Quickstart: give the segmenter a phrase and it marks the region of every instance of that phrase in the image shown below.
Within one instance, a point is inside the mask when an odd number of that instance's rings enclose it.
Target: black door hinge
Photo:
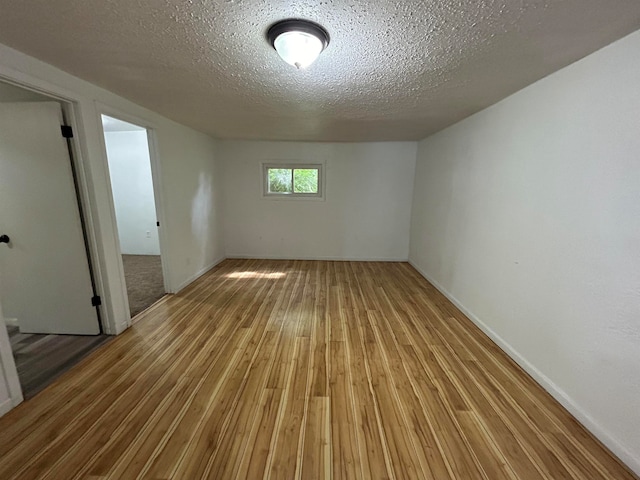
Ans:
[[[73,131],[71,126],[65,125],[61,125],[61,129],[62,135],[64,138],[73,138]]]
[[[101,301],[101,297],[96,295],[97,296],[92,297],[91,302],[93,307],[102,305]]]
[[[157,227],[160,227],[160,222],[158,221],[159,222],[155,222],[157,223]]]

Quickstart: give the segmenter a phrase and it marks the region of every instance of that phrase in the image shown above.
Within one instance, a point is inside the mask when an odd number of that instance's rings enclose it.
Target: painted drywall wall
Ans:
[[[175,131],[167,133],[165,141],[160,143],[160,154],[163,159],[162,170],[166,224],[164,230],[169,232],[169,250],[175,254],[171,257],[173,278],[173,291],[178,291],[183,288],[225,258],[224,243],[222,196],[222,174],[216,143],[201,133],[188,129],[182,132]]]
[[[348,144],[224,141],[220,145],[220,154],[224,167],[225,241],[227,257],[242,257],[312,259],[351,259],[406,260],[408,256],[408,238],[414,169],[417,144],[413,142]],[[277,199],[263,197],[261,163],[280,161],[291,163],[324,163],[325,198],[321,200],[291,198]]]
[[[160,255],[160,248],[150,159],[146,131],[123,131],[121,132],[105,132],[105,139],[117,224],[121,253],[135,255]]]
[[[103,298],[103,318],[107,319],[107,333],[118,333],[128,326],[129,313],[121,261],[118,254],[114,212],[100,113],[106,113],[151,129],[154,149],[160,161],[153,165],[158,172],[162,202],[160,234],[168,269],[166,277],[170,291],[179,290],[224,257],[219,169],[216,160],[216,141],[208,136],[176,123],[116,95],[8,47],[0,44],[0,76],[71,101],[76,104],[74,123],[76,128],[76,138],[80,138],[80,167],[78,173],[87,186],[82,193],[88,204],[86,210],[91,226],[91,246],[96,258],[95,265],[98,288]]]
[[[410,261],[453,299],[631,467],[640,471],[640,189],[640,31],[527,88],[496,105],[419,143],[412,216]]]

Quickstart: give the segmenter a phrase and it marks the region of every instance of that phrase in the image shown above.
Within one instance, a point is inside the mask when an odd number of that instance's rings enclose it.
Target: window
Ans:
[[[297,197],[322,197],[322,165],[318,164],[307,165],[305,164],[264,164],[263,168],[264,196]]]

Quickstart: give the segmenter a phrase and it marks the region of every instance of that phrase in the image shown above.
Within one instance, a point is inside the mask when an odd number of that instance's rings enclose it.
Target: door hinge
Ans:
[[[157,227],[160,227],[160,222],[158,221],[157,223],[156,221]]]
[[[92,297],[91,302],[93,307],[94,306],[99,306],[102,304],[101,301],[101,297],[96,295],[97,296]]]
[[[65,125],[61,125],[61,129],[62,135],[64,138],[73,138],[73,131],[71,126]]]

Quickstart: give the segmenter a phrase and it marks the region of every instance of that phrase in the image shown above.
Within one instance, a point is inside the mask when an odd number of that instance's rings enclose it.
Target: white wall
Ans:
[[[208,136],[176,123],[107,91],[5,46],[0,45],[0,76],[72,101],[77,105],[75,123],[76,135],[81,141],[79,174],[87,186],[82,194],[89,203],[87,210],[91,227],[91,247],[97,259],[95,266],[98,273],[98,288],[103,297],[103,316],[109,333],[118,333],[128,326],[129,314],[121,262],[118,254],[114,212],[100,114],[104,113],[151,129],[154,137],[153,146],[159,156],[158,172],[161,179],[160,191],[164,205],[160,233],[167,248],[163,252],[169,268],[167,280],[171,292],[180,289],[224,256],[221,216],[219,167],[216,160],[216,141]]]
[[[119,236],[121,253],[135,255],[160,255],[160,250],[152,175],[146,131],[123,131],[119,132],[105,132],[105,141],[107,150],[109,169]]]
[[[227,256],[269,258],[406,260],[408,256],[408,238],[414,169],[417,144],[413,142],[348,144],[224,141],[220,145],[220,156],[224,164],[225,241]],[[276,199],[263,197],[261,162],[325,163],[325,199],[321,201],[308,199]]]
[[[169,233],[168,240],[173,279],[172,290],[177,291],[183,288],[225,258],[224,242],[222,196],[222,171],[217,152],[217,144],[208,137],[189,128],[182,131],[176,130],[166,132],[166,138],[159,146],[162,163],[163,193],[166,221],[161,229]]]
[[[630,466],[640,473],[640,58],[640,31],[527,88],[496,105],[420,142],[415,182],[410,255],[411,262],[460,305],[504,347]]]

